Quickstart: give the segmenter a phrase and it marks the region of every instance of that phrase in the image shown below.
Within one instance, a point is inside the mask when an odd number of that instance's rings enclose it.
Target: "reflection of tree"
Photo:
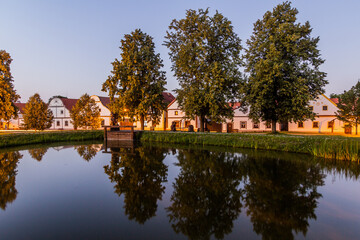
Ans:
[[[22,156],[19,152],[15,151],[16,152],[12,152],[0,153],[0,206],[4,211],[6,208],[7,204],[12,202],[16,199],[17,195],[17,191],[15,187],[15,178],[17,173],[16,169],[18,161],[18,160],[22,158]]]
[[[178,233],[181,232],[191,239],[209,239],[213,233],[216,238],[224,238],[224,236],[232,231],[233,221],[238,218],[242,206],[241,201],[242,191],[239,186],[242,176],[240,171],[238,158],[234,154],[221,152],[215,152],[195,150],[180,150],[178,156],[179,164],[181,171],[174,184],[174,191],[171,198],[172,204],[167,210],[174,230]]]
[[[276,159],[268,159],[262,160],[259,158],[249,158],[244,163],[242,167],[246,173],[247,177],[244,187],[246,193],[245,200],[245,204],[247,208],[247,213],[250,217],[253,224],[254,231],[258,234],[262,235],[263,239],[294,239],[293,232],[306,234],[309,224],[308,219],[316,219],[315,210],[317,206],[317,199],[322,196],[317,191],[317,187],[324,184],[323,178],[325,177],[321,172],[321,168],[316,165],[297,161],[295,162]]]
[[[111,181],[115,183],[115,191],[119,196],[124,193],[124,204],[125,212],[130,220],[134,219],[138,222],[142,224],[147,220],[155,215],[157,208],[157,199],[161,200],[165,187],[161,184],[167,180],[167,166],[162,163],[166,155],[166,150],[160,148],[146,147],[138,147],[131,150],[122,148],[116,152],[112,152],[111,164],[104,167],[106,173]]]
[[[43,157],[46,153],[48,149],[49,148],[39,148],[37,149],[32,149],[28,150],[28,151],[32,158],[38,161],[41,161]]]
[[[96,156],[98,149],[98,145],[91,144],[93,145],[86,145],[74,146],[78,153],[84,160],[89,161],[94,157]]]

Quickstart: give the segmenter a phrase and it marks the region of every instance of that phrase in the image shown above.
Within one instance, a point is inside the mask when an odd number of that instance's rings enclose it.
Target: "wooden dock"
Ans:
[[[104,126],[104,139],[106,142],[109,141],[133,141],[135,138],[136,131],[134,131],[134,127],[132,126]]]

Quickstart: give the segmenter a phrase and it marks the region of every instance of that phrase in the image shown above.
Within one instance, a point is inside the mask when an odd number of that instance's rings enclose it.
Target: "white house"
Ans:
[[[70,115],[70,111],[75,105],[78,100],[79,99],[71,99],[63,97],[54,97],[49,103],[48,108],[52,111],[54,116],[54,120],[50,129],[64,130],[68,130],[73,129],[73,124],[72,126]]]
[[[100,110],[101,126],[107,125],[111,125],[111,113],[108,107],[108,105],[110,102],[110,98],[108,97],[101,97],[96,95],[92,95],[90,99],[94,99],[97,106],[98,106]]]

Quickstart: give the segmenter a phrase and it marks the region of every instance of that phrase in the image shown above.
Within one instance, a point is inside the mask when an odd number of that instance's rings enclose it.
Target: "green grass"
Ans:
[[[20,133],[6,134],[0,135],[0,148],[5,148],[24,145],[35,144],[39,144],[59,142],[81,141],[90,140],[103,140],[103,130],[93,130],[91,131],[63,131],[41,132]]]
[[[247,148],[267,150],[275,150],[289,152],[310,154],[317,157],[328,158],[339,160],[359,161],[360,139],[356,138],[343,137],[339,136],[308,136],[302,135],[274,134],[254,134],[236,133],[232,134],[224,133],[196,133],[174,132],[142,132],[137,138],[142,142],[157,142],[183,144],[217,146],[238,148]]]

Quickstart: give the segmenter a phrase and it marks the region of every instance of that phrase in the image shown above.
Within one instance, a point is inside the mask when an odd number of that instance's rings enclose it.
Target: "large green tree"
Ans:
[[[83,94],[80,98],[76,103],[74,107],[70,110],[70,116],[72,120],[71,121],[73,125],[75,130],[78,128],[87,128],[96,129],[100,127],[101,120],[100,119],[100,110],[98,106],[96,105],[95,100],[91,98],[88,94]]]
[[[321,57],[317,45],[319,41],[319,37],[315,38],[311,37],[312,28],[310,26],[309,22],[302,24],[296,22],[298,11],[296,8],[292,8],[290,2],[284,2],[264,14],[263,19],[257,21],[254,25],[253,33],[247,43],[247,47],[245,56],[246,60],[246,71],[248,75],[245,94],[246,94],[245,100],[250,106],[249,117],[256,121],[260,120],[267,121],[272,123],[272,131],[276,132],[276,122],[303,121],[310,118],[314,118],[314,114],[309,108],[309,101],[317,98],[318,95],[324,93],[324,86],[328,83],[325,79],[326,73],[320,71],[319,68],[324,61]]]
[[[10,65],[12,61],[9,53],[4,50],[0,50],[0,122],[4,121],[7,122],[13,117],[16,117],[18,109],[14,104],[20,97],[16,92],[14,88],[12,76],[10,70]]]
[[[357,136],[358,132],[358,125],[360,122],[360,82],[359,80],[355,86],[354,86],[349,90],[341,94],[334,95],[332,96],[337,96],[339,101],[338,105],[337,105],[339,109],[336,114],[337,118],[342,121],[351,125],[351,126],[355,126],[356,134]]]
[[[112,75],[103,83],[102,90],[108,92],[111,100],[110,107],[111,112],[123,119],[129,118],[131,122],[135,118],[140,120],[142,131],[144,128],[144,123],[145,119],[149,120],[156,124],[160,121],[162,111],[166,109],[166,105],[162,93],[165,89],[166,79],[165,72],[160,70],[163,66],[161,56],[155,53],[155,46],[152,37],[143,32],[139,29],[136,30],[130,34],[126,34],[121,41],[121,60],[116,59],[112,64],[113,66]]]
[[[48,110],[48,105],[41,99],[40,95],[36,93],[32,96],[29,99],[25,106],[24,111],[23,117],[24,119],[24,125],[25,129],[45,130],[46,129],[51,127],[53,120],[54,117],[52,112],[49,108]]]
[[[233,110],[229,102],[234,102],[238,100],[240,86],[241,88],[242,78],[239,68],[242,64],[240,57],[241,45],[241,41],[234,31],[230,21],[221,14],[217,12],[213,16],[209,16],[209,11],[200,9],[198,11],[192,10],[188,10],[184,19],[178,20],[174,19],[169,27],[164,45],[168,47],[174,73],[179,82],[180,88],[175,90],[177,94],[177,99],[180,109],[185,112],[187,117],[193,119],[198,116],[200,119],[200,130],[204,131],[204,123],[206,118],[219,122],[223,121],[227,118],[233,118]]]

